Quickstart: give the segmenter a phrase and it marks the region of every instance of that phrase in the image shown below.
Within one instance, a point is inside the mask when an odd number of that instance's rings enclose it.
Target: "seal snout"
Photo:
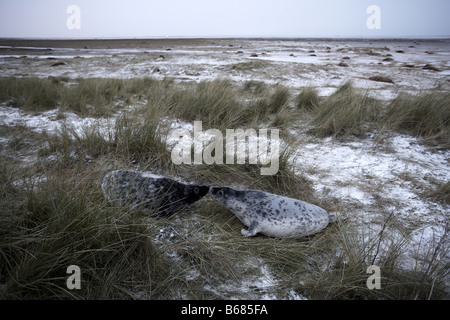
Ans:
[[[210,187],[210,192],[213,196],[215,198],[221,202],[226,201],[226,199],[231,198],[229,197],[233,198],[233,189],[232,189],[228,187]]]
[[[218,192],[223,188],[219,187],[215,187],[211,186],[209,190],[212,195],[215,196],[219,193]]]
[[[198,186],[197,186],[195,190],[194,190],[197,195],[201,198],[203,197],[209,192],[210,188],[211,187],[207,186],[200,185]]]

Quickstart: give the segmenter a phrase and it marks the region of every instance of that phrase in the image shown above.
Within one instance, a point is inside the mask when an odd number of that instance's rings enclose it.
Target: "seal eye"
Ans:
[[[218,193],[219,196],[223,196],[224,194],[223,190],[219,190]]]

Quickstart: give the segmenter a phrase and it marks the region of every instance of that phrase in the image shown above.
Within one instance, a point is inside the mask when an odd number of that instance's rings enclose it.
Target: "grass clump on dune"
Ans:
[[[246,62],[242,62],[230,65],[230,70],[235,71],[241,72],[245,72],[262,69],[268,65],[268,61],[258,60],[253,60]]]
[[[95,117],[112,115],[118,108],[118,103],[131,103],[133,97],[145,94],[150,88],[156,84],[155,80],[151,78],[121,79],[99,78],[93,78],[83,79],[76,79],[76,82],[66,87],[61,93],[61,98],[60,105],[63,110],[68,109],[84,116],[93,116]]]
[[[311,117],[312,133],[321,136],[346,137],[351,135],[362,137],[368,132],[377,130],[383,133],[386,129],[396,132],[406,132],[418,137],[422,137],[425,142],[437,143],[444,148],[448,148],[450,144],[450,94],[437,91],[415,95],[400,93],[397,98],[384,105],[378,100],[368,96],[368,92],[362,92],[352,86],[351,82],[347,82],[336,90],[333,94],[321,101],[313,89],[308,88],[303,90],[297,97],[297,107],[306,109]]]
[[[117,110],[117,103],[121,101],[125,103],[131,103],[132,97],[142,95],[158,82],[151,78],[122,79],[102,78],[75,79],[71,80],[67,78],[59,77],[40,78],[34,77],[32,78],[4,78],[0,79],[0,102],[7,102],[16,107],[22,108],[27,111],[44,111],[54,109],[59,107],[63,110],[70,110],[82,116],[93,116],[97,117],[110,115]]]
[[[298,95],[295,102],[296,102],[296,107],[301,110],[311,111],[320,106],[320,99],[319,97],[316,89],[311,87],[306,87],[308,88],[303,89]]]
[[[13,212],[2,212],[0,254],[0,276],[5,286],[2,292],[3,299],[104,299],[131,298],[140,291],[144,290],[149,298],[153,296],[160,297],[166,289],[162,284],[170,278],[167,262],[149,237],[150,233],[147,225],[143,224],[140,217],[104,205],[93,182],[98,179],[97,173],[77,169],[47,174],[46,181],[34,185],[28,181],[28,190],[23,191],[23,204]],[[66,285],[67,269],[70,265],[77,265],[81,271],[81,290],[69,290]]]
[[[162,108],[167,108],[169,115],[189,121],[193,121],[197,120],[202,121],[204,126],[218,129],[235,127],[244,124],[248,116],[241,102],[237,99],[236,90],[232,83],[227,80],[215,80],[213,81],[204,81],[194,85],[188,85],[187,88],[176,88],[171,92],[166,101],[160,101],[164,104]]]
[[[9,101],[12,106],[18,107],[28,111],[43,111],[55,109],[58,105],[61,90],[63,85],[51,79],[43,79],[35,77],[29,78],[0,78],[0,102]]]
[[[304,282],[303,288],[305,295],[317,299],[409,299],[441,299],[445,297],[445,277],[446,269],[432,253],[423,254],[420,259],[424,261],[424,265],[417,265],[413,270],[404,270],[401,266],[402,255],[410,246],[408,237],[391,237],[388,229],[395,228],[395,218],[390,214],[380,227],[373,230],[367,229],[367,234],[361,234],[361,230],[356,231],[350,222],[340,221],[328,228],[322,236],[316,237],[313,241],[317,251],[325,253],[333,252],[337,255],[333,257],[329,254],[317,255],[310,263],[317,266],[310,269]],[[379,288],[369,289],[368,283],[375,283],[369,277],[373,275],[373,271],[368,271],[368,266],[374,266],[380,269]],[[434,249],[445,255],[448,250],[437,245]],[[325,264],[329,268],[322,268]]]
[[[419,136],[424,138],[429,141],[437,141],[445,147],[450,147],[450,93],[432,92],[431,93],[418,95],[401,94],[389,104],[383,119],[387,126],[393,130],[409,132],[415,136]]]
[[[79,129],[64,125],[60,129],[57,135],[49,135],[45,140],[45,144],[39,151],[41,155],[57,154],[60,160],[59,165],[66,161],[69,166],[75,160],[83,163],[86,159],[111,158],[122,163],[131,163],[142,164],[146,166],[170,167],[171,162],[170,155],[165,142],[166,133],[167,129],[160,125],[160,120],[163,115],[159,109],[143,107],[121,113],[110,127],[102,128],[96,124]]]
[[[283,86],[277,86],[275,89],[274,93],[270,96],[267,104],[265,112],[269,114],[273,114],[276,113],[286,106],[289,100],[290,96],[289,89]]]
[[[362,93],[356,89],[348,82],[342,86],[334,93],[326,99],[319,106],[315,108],[311,123],[314,127],[311,131],[320,136],[347,137],[348,135],[362,136],[369,130],[369,126],[377,121],[377,117],[380,111],[380,102],[370,97],[366,94]]]

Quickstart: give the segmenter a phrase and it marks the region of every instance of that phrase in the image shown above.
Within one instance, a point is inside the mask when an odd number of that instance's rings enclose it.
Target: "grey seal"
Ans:
[[[254,236],[258,233],[272,237],[279,237],[298,238],[316,233],[324,229],[329,223],[334,221],[335,216],[323,209],[315,205],[299,200],[273,194],[258,190],[245,190],[241,191],[233,189],[229,187],[211,187],[210,191],[212,195],[235,215],[249,230],[241,229],[241,235],[248,237]]]
[[[140,209],[153,215],[163,217],[169,217],[176,212],[185,208],[199,200],[207,194],[209,190],[209,186],[190,184],[185,184],[163,176],[159,176],[148,172],[139,172],[131,170],[116,170],[106,173],[103,178],[101,186],[104,196],[110,203],[132,209]]]

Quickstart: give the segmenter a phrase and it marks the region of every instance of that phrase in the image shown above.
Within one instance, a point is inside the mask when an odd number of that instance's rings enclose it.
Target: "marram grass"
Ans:
[[[276,280],[267,290],[283,298],[290,289],[310,299],[438,299],[445,297],[444,281],[449,269],[439,261],[438,256],[448,254],[448,249],[441,243],[419,258],[421,262],[412,270],[403,270],[399,262],[408,248],[408,236],[394,240],[388,231],[395,227],[395,221],[389,216],[381,227],[366,234],[360,234],[360,226],[349,220],[339,220],[316,235],[299,239],[274,239],[262,236],[244,239],[239,232],[243,226],[234,215],[208,196],[172,219],[156,219],[109,204],[103,197],[100,187],[101,177],[107,170],[126,167],[152,170],[187,181],[211,185],[229,185],[242,188],[258,189],[301,199],[341,213],[352,212],[351,205],[338,207],[327,200],[317,198],[310,180],[293,170],[289,160],[292,155],[292,146],[282,149],[279,173],[273,176],[260,176],[260,165],[170,165],[170,154],[163,139],[168,129],[160,124],[162,118],[205,121],[203,131],[216,125],[220,128],[233,128],[274,124],[286,130],[296,119],[309,120],[314,135],[335,137],[364,136],[365,132],[382,125],[389,129],[410,132],[445,143],[448,126],[445,117],[446,95],[415,97],[407,103],[398,100],[389,105],[383,105],[347,84],[327,98],[318,98],[315,92],[309,89],[292,103],[289,91],[282,86],[270,87],[252,83],[242,90],[230,81],[219,80],[197,84],[177,84],[169,80],[137,79],[114,81],[92,80],[56,81],[49,79],[39,79],[45,85],[54,86],[60,93],[74,85],[73,90],[86,91],[87,101],[77,105],[73,98],[56,95],[57,106],[62,103],[82,114],[89,115],[92,109],[82,107],[92,103],[106,106],[94,112],[100,117],[110,106],[113,113],[117,101],[138,101],[140,107],[121,113],[107,138],[97,127],[86,128],[81,135],[71,128],[65,127],[56,135],[27,136],[27,140],[36,142],[38,160],[26,167],[2,154],[0,199],[3,209],[0,214],[0,297],[8,299],[187,299],[260,298],[263,293],[258,287],[243,287],[243,283],[266,276],[260,270],[265,270]],[[442,119],[434,124],[436,130],[414,129],[424,124],[403,115],[395,121],[398,113],[407,113],[409,103],[421,105],[432,104]],[[373,264],[381,268],[381,290],[368,290],[366,283],[368,266]],[[68,265],[78,265],[81,270],[81,290],[69,290],[66,285]],[[445,202],[446,184],[426,196],[438,198]],[[20,96],[17,90],[1,97],[3,102]],[[40,99],[30,97],[28,104],[40,108]],[[248,101],[240,100],[239,92],[252,95]]]

